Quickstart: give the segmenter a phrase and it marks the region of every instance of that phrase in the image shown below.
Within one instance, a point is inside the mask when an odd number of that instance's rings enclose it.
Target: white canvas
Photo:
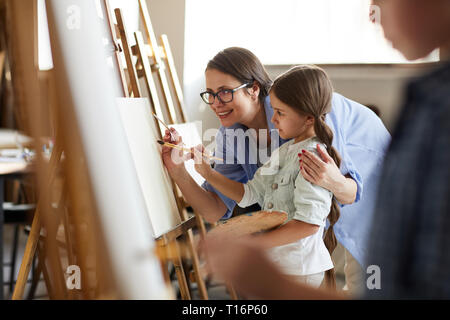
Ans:
[[[163,299],[168,297],[159,261],[152,252],[155,245],[153,237],[152,226],[132,158],[115,99],[122,96],[119,73],[113,59],[114,53],[107,20],[93,0],[46,0],[55,75],[60,97],[58,106],[62,115],[74,113],[74,117],[67,120],[76,122],[83,143],[84,155],[78,155],[86,162],[98,213],[98,219],[106,247],[105,248],[111,265],[101,266],[111,271],[118,290],[119,297],[127,299]]]
[[[118,98],[117,103],[128,142],[136,170],[138,178],[146,204],[147,210],[153,229],[154,236],[157,237],[168,231],[181,222],[174,196],[171,181],[162,161],[161,154],[161,147],[157,142],[156,128],[153,116],[151,115],[149,102],[147,98]]]
[[[184,146],[188,148],[194,147],[202,143],[199,131],[199,127],[201,127],[201,123],[197,122],[188,122],[188,123],[169,125],[169,127],[174,127],[181,136],[183,140]],[[198,185],[202,185],[205,180],[194,168],[194,160],[190,160],[185,162],[185,167],[188,172],[196,182]]]

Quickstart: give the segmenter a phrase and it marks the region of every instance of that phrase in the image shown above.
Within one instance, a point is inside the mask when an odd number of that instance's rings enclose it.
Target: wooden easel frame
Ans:
[[[35,138],[36,146],[39,146],[39,139],[46,130],[42,122],[36,120],[41,110],[40,91],[40,84],[36,61],[37,37],[37,2],[30,0],[22,1],[7,1],[6,5],[14,36],[10,38],[9,49],[14,61],[14,66],[11,71],[15,80],[15,95],[20,108],[27,113],[26,131],[30,133]],[[36,249],[39,243],[41,225],[46,224],[46,238],[44,242],[46,255],[39,249],[39,264],[44,276],[50,297],[61,299],[66,298],[67,294],[56,241],[46,241],[56,236],[57,226],[50,212],[50,200],[49,188],[56,173],[57,150],[51,160],[50,166],[46,164],[39,152],[34,165],[40,196],[33,221],[33,225],[25,251],[25,257],[22,261],[19,273],[19,277],[14,290],[13,298],[22,297],[27,278]],[[47,272],[45,261],[47,258],[50,273]]]
[[[166,35],[161,36],[162,47],[159,47],[152,26],[145,1],[139,0],[141,16],[144,21],[144,25],[146,37],[150,44],[146,45],[143,38],[142,33],[138,31],[134,33],[136,45],[130,48],[129,43],[127,30],[124,24],[122,14],[120,9],[115,9],[118,33],[122,44],[122,48],[127,65],[127,70],[131,85],[133,96],[138,97],[143,96],[139,87],[139,75],[143,76],[146,89],[148,90],[153,110],[161,119],[166,119],[158,97],[158,92],[153,77],[153,72],[157,73],[165,104],[168,117],[167,123],[172,124],[186,121],[182,91],[175,67],[171,50],[168,39]],[[187,230],[187,237],[188,247],[193,260],[194,276],[198,286],[200,295],[204,299],[208,299],[207,292],[196,252],[193,244],[195,239],[191,230]],[[182,220],[187,222],[188,216],[186,208],[187,206],[182,197],[178,195],[176,184],[173,183],[174,194],[176,198]],[[196,215],[197,227],[199,228],[201,237],[206,236],[206,228],[201,216]],[[165,64],[169,72],[170,84],[174,90],[176,98],[176,110],[174,105],[172,96],[165,72]],[[227,288],[233,300],[237,300],[237,294],[231,286],[227,285]],[[162,133],[165,128],[155,119],[155,122]],[[133,64],[132,55],[137,56],[137,65]],[[150,64],[150,59],[152,59],[153,64]],[[138,64],[141,69],[137,69]]]
[[[174,124],[175,123],[180,123],[180,120],[176,112],[170,90],[169,84],[168,84],[162,60],[161,52],[158,45],[150,17],[146,2],[145,0],[139,0],[140,12],[142,20],[144,25],[145,35],[147,39],[147,42],[150,46],[150,52],[153,59],[153,64],[152,66],[156,71],[158,78],[163,94],[164,101],[168,111],[168,115],[169,119],[168,123]],[[140,47],[141,58],[142,57],[143,49],[141,42]],[[147,59],[143,59],[148,61],[148,56]]]
[[[192,228],[197,219],[195,217],[187,220],[187,216],[175,192],[174,193],[175,197],[182,221],[180,225],[175,227],[173,230],[157,239],[157,246],[169,248],[173,251],[169,260],[173,263],[175,269],[181,293],[182,299],[191,299],[188,285],[181,258],[182,255],[178,246],[177,239],[185,234],[189,252],[195,266],[194,268],[199,269],[199,262],[197,254],[194,247]],[[124,53],[127,64],[128,73],[131,86],[131,92],[134,97],[142,97],[137,76],[137,72],[132,63],[131,49],[129,47],[127,35],[121,11],[116,9],[117,31],[122,41],[121,49]],[[150,93],[152,111],[163,117],[162,109],[159,100],[157,90],[152,78],[148,78],[146,82],[147,88]],[[142,35],[137,32],[135,34],[136,42],[143,55],[144,48]],[[116,30],[116,26],[112,22],[108,0],[104,0],[105,7],[108,12],[111,30]],[[199,285],[199,289],[200,295],[203,299],[207,299],[207,295],[206,288],[203,281]],[[156,128],[159,128],[158,133],[160,140],[162,137],[160,124],[155,120]],[[144,67],[149,70],[150,66],[147,59],[143,59]],[[112,31],[114,41],[118,39],[116,34]],[[172,180],[173,191],[175,191],[175,185]],[[125,82],[123,84],[124,89],[128,87]],[[167,272],[167,268],[163,268],[164,272]],[[165,278],[168,278],[167,273],[165,273]],[[120,63],[118,68],[122,69]],[[119,48],[118,43],[115,48]]]
[[[50,190],[58,172],[62,169],[61,162],[64,145],[79,147],[79,142],[70,127],[63,135],[64,130],[60,130],[62,121],[61,113],[56,109],[56,96],[49,94],[49,104],[54,107],[53,114],[56,131],[55,136],[55,145],[51,155],[49,164],[45,164],[39,152],[37,154],[37,172],[39,183],[40,195],[22,260],[12,298],[14,300],[22,299],[33,260],[37,252],[38,258],[38,267],[35,273],[38,277],[42,271],[50,299],[72,299],[79,292],[85,298],[92,297],[85,272],[81,273],[83,288],[80,292],[71,291],[67,289],[58,246],[62,243],[67,251],[69,265],[74,264],[75,256],[69,218],[69,214],[64,207],[66,192],[81,189],[73,185],[86,185],[86,172],[81,170],[83,164],[73,162],[68,164],[66,160],[65,166],[70,167],[79,166],[71,172],[77,172],[76,178],[68,182],[68,187],[64,186],[57,209],[51,207],[50,200]],[[20,74],[29,83],[22,91],[29,92],[23,96],[30,119],[38,119],[40,108],[40,100],[35,98],[40,96],[38,80],[40,75],[33,55],[30,55],[30,48],[25,49],[25,45],[30,46],[35,50],[37,46],[37,2],[32,0],[24,1],[9,1],[9,5],[13,8],[11,14],[20,16],[21,20],[15,18],[12,22],[23,21],[33,21],[35,24],[23,23],[23,27],[27,32],[20,31],[24,34],[32,34],[33,41],[19,41],[21,47],[15,48],[15,53],[27,63],[20,61],[19,73],[25,69],[27,78]],[[83,255],[86,251],[84,247],[80,245],[80,224],[77,220],[73,228],[77,246],[77,259],[76,263],[83,270],[87,270]],[[32,135],[38,140],[44,130],[42,123],[35,122],[31,123]],[[64,239],[58,243],[57,236],[58,227],[62,224],[64,228]],[[53,71],[49,71],[49,75],[47,79],[55,94],[54,86]],[[93,201],[86,201],[90,204],[81,209],[93,213]],[[76,209],[75,219],[79,219],[79,208]],[[72,198],[75,207],[78,199]],[[78,148],[77,155],[83,152]],[[41,234],[42,229],[45,228],[45,234]],[[30,86],[34,90],[27,90]],[[20,40],[19,34],[15,37]],[[49,263],[47,271],[47,258]],[[23,19],[26,14],[27,19]],[[33,78],[33,83],[29,80]]]
[[[146,36],[150,50],[146,50],[148,56],[143,55],[143,49],[137,50],[138,62],[144,60],[153,59],[152,71],[157,72],[159,81],[161,86],[167,107],[167,112],[169,116],[169,123],[173,124],[182,122],[186,122],[186,119],[183,95],[179,79],[178,78],[172,53],[167,35],[161,35],[160,39],[162,44],[161,48],[157,41],[150,17],[148,8],[145,0],[139,0],[141,18],[142,16]],[[177,110],[173,107],[172,96],[169,85],[167,83],[167,78],[164,72],[165,69],[163,61],[168,69],[172,87],[175,91]],[[206,234],[206,228],[202,217],[197,216],[198,227],[203,238]],[[237,294],[232,286],[225,284],[232,299],[237,301]],[[194,269],[194,275],[196,279],[203,279],[198,270]],[[143,72],[146,79],[150,78],[148,71],[150,70],[144,68]]]
[[[14,300],[20,300],[22,299],[33,259],[38,249],[41,233],[41,213],[44,199],[39,199],[37,207],[33,219],[30,232],[27,241],[22,261],[12,298]],[[48,179],[49,188],[53,182],[57,168],[62,152],[58,144],[52,153],[49,166],[50,166],[50,175]],[[38,259],[39,259],[40,269],[44,269],[45,260],[43,260],[43,256],[40,252]],[[49,297],[52,297],[51,290],[49,283],[46,280],[47,286],[47,290],[49,294]]]
[[[119,71],[119,73],[121,80],[123,93],[124,97],[129,97],[129,92],[125,75],[120,55],[121,48],[117,46],[117,43],[113,40],[118,38],[117,37],[117,31],[111,16],[111,12],[109,6],[109,1],[104,1],[105,5],[106,13],[109,25],[109,29],[111,34],[111,38],[113,42],[113,44],[115,48],[114,52]]]

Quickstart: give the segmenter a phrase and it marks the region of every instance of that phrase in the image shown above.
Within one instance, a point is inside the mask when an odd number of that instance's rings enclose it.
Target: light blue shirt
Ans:
[[[333,145],[342,157],[340,169],[343,175],[349,174],[355,181],[357,185],[357,191],[356,200],[354,204],[341,207],[341,216],[334,228],[337,239],[355,258],[362,266],[365,259],[368,236],[372,219],[377,190],[379,176],[385,153],[390,142],[390,136],[379,117],[366,107],[334,92],[332,103],[332,109],[326,118],[326,122],[334,132]],[[241,124],[235,124],[229,128],[221,127],[216,137],[216,144],[215,155],[226,160],[226,163],[216,163],[214,169],[229,178],[242,183],[250,181],[261,164],[256,161],[258,152],[257,148],[250,146],[250,142],[245,142],[241,139],[236,139],[237,143],[227,138],[227,133],[239,130],[246,132],[248,128]],[[265,101],[265,111],[269,130],[271,130],[272,138],[272,147],[284,144],[287,140],[282,139],[278,136],[273,124],[270,120],[274,114],[268,96]],[[230,218],[236,202],[226,197],[207,182],[202,185],[207,190],[216,193],[225,204],[228,210],[222,219]],[[230,149],[234,162],[230,165]]]

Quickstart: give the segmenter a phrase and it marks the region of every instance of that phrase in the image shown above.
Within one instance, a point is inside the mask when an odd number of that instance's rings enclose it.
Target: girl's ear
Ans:
[[[309,125],[314,125],[315,119],[313,116],[307,116],[306,120],[306,124]]]

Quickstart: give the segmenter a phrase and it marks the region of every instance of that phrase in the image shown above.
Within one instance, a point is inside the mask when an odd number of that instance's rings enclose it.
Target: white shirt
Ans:
[[[320,226],[319,231],[310,236],[289,244],[272,248],[267,252],[271,258],[286,274],[295,275],[307,275],[322,272],[333,268],[333,263],[323,241],[323,235],[326,219],[330,211],[333,194],[330,191],[306,181],[300,173],[298,154],[304,149],[317,154],[316,145],[320,144],[324,149],[326,147],[315,137],[294,144],[294,140],[287,142],[274,152],[268,162],[257,170],[252,180],[244,185],[244,196],[238,205],[244,208],[257,202],[264,211],[282,211],[288,214],[287,222],[293,219]]]

